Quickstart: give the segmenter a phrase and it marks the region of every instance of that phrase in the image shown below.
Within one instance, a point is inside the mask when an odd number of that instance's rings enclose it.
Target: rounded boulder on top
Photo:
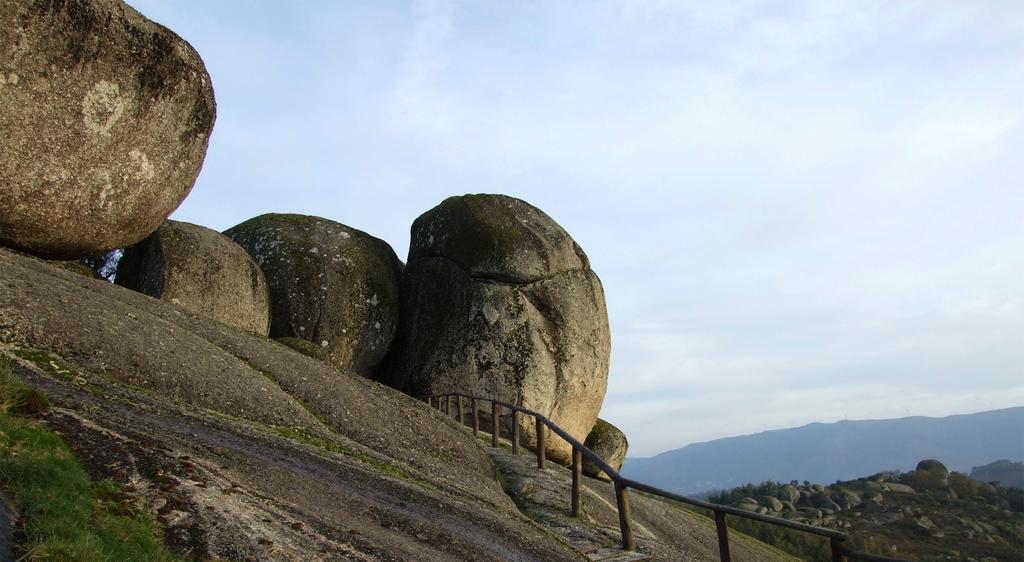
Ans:
[[[540,210],[521,200],[501,195],[469,195],[447,199],[414,221],[408,262],[402,276],[401,323],[389,363],[379,380],[417,397],[456,391],[517,404],[544,414],[582,443],[595,423],[607,388],[610,336],[603,289],[584,252],[561,226]],[[571,462],[571,447],[561,438],[548,438],[545,448],[550,459],[564,463]],[[537,443],[533,422],[522,417],[519,425],[524,442],[531,448]]]
[[[326,362],[342,370],[371,377],[389,349],[397,327],[399,312],[399,279],[401,264],[391,247],[385,242],[366,233],[324,218],[294,214],[266,214],[253,218],[223,232],[241,246],[256,260],[266,277],[270,289],[271,307],[270,338],[298,338],[322,346]]]
[[[169,220],[144,240],[126,249],[118,265],[116,284],[176,304],[196,314],[264,336],[269,334],[269,294],[266,280],[260,268],[249,254],[231,239],[211,229],[188,223]]]
[[[215,118],[215,103],[211,80],[200,57],[188,43],[169,30],[149,20],[120,0],[0,0],[0,187],[0,244],[48,258],[81,258],[134,244],[156,230],[189,193],[200,171]]]
[[[624,433],[618,428],[605,420],[598,418],[592,429],[585,440],[584,445],[599,456],[610,466],[616,470],[620,470],[628,451],[628,441]],[[584,457],[582,470],[584,474],[607,481],[611,480],[609,476],[588,458]]]

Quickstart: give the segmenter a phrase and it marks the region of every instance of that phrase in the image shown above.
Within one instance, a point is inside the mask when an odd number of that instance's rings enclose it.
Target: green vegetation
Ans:
[[[770,496],[777,497],[780,489],[785,485],[774,481],[765,481],[760,484],[748,484],[728,490],[724,490],[717,493],[709,494],[708,501],[712,503],[728,505],[746,497],[755,498],[765,496]],[[796,481],[791,484],[795,485]]]
[[[49,409],[50,405],[49,401],[44,394],[23,384],[14,378],[10,363],[4,358],[0,356],[0,411],[17,416],[32,416],[40,414]]]
[[[158,539],[157,527],[147,512],[137,512],[129,508],[120,485],[110,481],[93,483],[59,436],[43,429],[36,421],[16,416],[32,416],[44,413],[50,404],[45,396],[16,379],[9,363],[0,358],[0,483],[13,501],[22,519],[17,540],[22,549],[24,560],[89,561],[130,560],[173,560]]]
[[[830,543],[827,538],[811,534],[736,516],[731,516],[726,519],[729,528],[755,538],[803,560],[818,561],[831,561]],[[730,490],[726,490],[710,495],[708,501],[718,504],[731,504],[743,498],[755,498],[767,496],[777,497],[780,491],[786,484],[773,481],[766,481],[758,485],[748,484]],[[843,546],[851,550],[881,554],[882,552],[865,544],[861,537],[854,535],[849,535]],[[793,481],[788,485],[795,486],[799,482]]]
[[[829,540],[824,537],[735,516],[731,516],[726,518],[728,529],[747,535],[803,560],[818,561],[824,562],[832,560]],[[864,546],[857,537],[851,537],[843,543],[846,548],[858,551],[864,551]]]

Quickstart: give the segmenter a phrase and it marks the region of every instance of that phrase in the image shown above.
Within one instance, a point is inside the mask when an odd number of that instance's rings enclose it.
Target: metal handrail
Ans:
[[[845,559],[874,562],[907,562],[906,560],[853,551],[842,546],[848,535],[842,532],[743,510],[734,507],[716,504],[669,492],[622,476],[604,460],[544,415],[529,409],[499,400],[479,397],[457,392],[427,396],[428,405],[437,402],[437,408],[443,411],[450,417],[452,413],[452,398],[457,398],[457,412],[460,424],[464,423],[463,397],[471,401],[474,435],[479,433],[479,413],[478,402],[490,402],[492,417],[491,435],[493,448],[499,444],[499,406],[508,409],[513,413],[512,434],[512,448],[514,454],[518,454],[519,444],[518,414],[523,414],[534,417],[537,431],[537,444],[535,452],[539,468],[545,468],[545,427],[562,438],[572,446],[572,467],[571,513],[574,517],[579,515],[582,508],[582,483],[581,479],[582,459],[586,458],[606,474],[614,484],[623,548],[629,551],[637,550],[632,530],[632,518],[627,492],[631,488],[638,491],[713,511],[719,543],[721,562],[731,562],[728,539],[727,515],[749,519],[823,537],[829,539],[832,562],[841,562]],[[442,397],[446,403],[442,409],[441,401]]]

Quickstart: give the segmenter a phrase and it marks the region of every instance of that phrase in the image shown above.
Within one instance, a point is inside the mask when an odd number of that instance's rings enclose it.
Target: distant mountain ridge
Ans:
[[[997,459],[1024,459],[1024,406],[937,418],[919,416],[881,420],[846,420],[833,423],[812,423],[801,427],[770,431],[692,444],[648,458],[627,459],[622,471],[628,477],[684,494],[695,494],[769,480],[785,482],[793,481],[832,482],[888,470],[910,471],[921,458],[941,458],[951,470],[969,473],[973,467],[987,464]]]

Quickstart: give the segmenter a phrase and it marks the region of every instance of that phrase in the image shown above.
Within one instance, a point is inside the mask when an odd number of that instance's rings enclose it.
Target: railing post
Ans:
[[[463,402],[463,398],[461,395],[457,395],[457,413],[459,425],[460,427],[464,427],[465,423],[464,417]]]
[[[572,452],[572,479],[571,502],[571,516],[577,517],[581,514],[582,500],[581,488],[582,464],[582,451],[574,446]]]
[[[843,546],[842,545],[843,538],[832,537],[830,540],[832,562],[844,562]]]
[[[494,401],[491,402],[492,428],[492,447],[497,448],[499,445],[499,405]]]
[[[626,488],[620,481],[616,480],[615,485],[615,489],[622,542],[624,550],[631,551],[636,551],[636,545],[631,526],[631,511]]]
[[[536,452],[538,468],[541,469],[545,468],[545,427],[541,419],[537,416],[536,421],[536,433],[537,437],[536,442]]]
[[[445,400],[445,412],[448,417],[452,417],[453,412],[452,411],[452,404],[451,395],[446,395]]]
[[[721,511],[715,510],[714,515],[718,537],[721,562],[730,562],[731,558],[728,539],[728,530],[726,522],[726,513]]]
[[[471,404],[473,423],[472,421],[473,433],[474,437],[478,436],[479,430],[479,420],[477,400],[474,396],[471,400]]]
[[[513,455],[518,455],[519,451],[519,441],[520,437],[519,422],[520,415],[518,410],[513,410],[512,414],[513,418],[512,423],[512,451]]]

